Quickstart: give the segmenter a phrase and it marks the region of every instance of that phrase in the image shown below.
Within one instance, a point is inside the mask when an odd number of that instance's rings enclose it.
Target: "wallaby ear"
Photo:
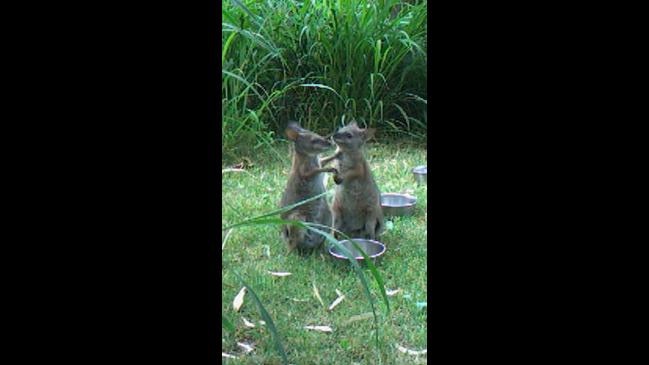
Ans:
[[[302,129],[297,122],[289,122],[285,132],[290,141],[294,141],[298,139],[299,134],[302,130]]]
[[[358,127],[357,123],[354,119],[353,121],[349,123],[349,127],[350,126]]]
[[[366,128],[364,132],[364,138],[365,140],[369,140],[369,139],[374,137],[375,136],[376,128]]]

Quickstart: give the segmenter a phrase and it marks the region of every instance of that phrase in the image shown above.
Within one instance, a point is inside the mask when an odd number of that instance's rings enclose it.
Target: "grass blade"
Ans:
[[[336,246],[347,258],[355,272],[361,282],[365,294],[370,304],[374,319],[376,347],[378,351],[380,345],[379,338],[379,326],[374,305],[374,301],[371,295],[367,281],[364,274],[352,253],[347,248],[340,244],[338,240],[331,235],[318,229],[305,225],[306,228],[322,235],[330,242]]]
[[[235,224],[222,228],[223,231],[233,228],[248,225],[248,223],[255,222],[263,218],[267,218],[268,217],[286,212],[294,208],[315,200],[319,199],[319,198],[331,193],[329,190],[304,200],[288,206],[281,208],[259,216],[251,218]]]
[[[313,87],[326,89],[331,91],[335,94],[341,99],[343,99],[342,98],[338,92],[334,89],[326,85],[320,84],[301,84],[298,86],[307,87]]]
[[[269,314],[252,288],[247,284],[235,269],[234,273],[241,283],[241,284],[245,286],[250,294],[258,309],[260,314],[266,323],[268,328],[272,335],[275,346],[277,350],[280,354],[283,360],[283,364],[288,365],[288,360],[282,343],[274,323],[272,319]]]
[[[222,327],[231,332],[235,332],[235,328],[233,324],[228,320],[226,316],[222,315]]]

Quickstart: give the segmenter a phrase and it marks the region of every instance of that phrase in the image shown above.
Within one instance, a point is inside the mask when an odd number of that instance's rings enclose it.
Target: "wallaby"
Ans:
[[[332,147],[332,143],[317,134],[301,128],[296,122],[290,122],[286,130],[287,138],[294,142],[294,150],[291,168],[287,184],[280,203],[281,208],[291,205],[323,193],[325,189],[323,182],[324,178],[323,172],[335,172],[335,168],[322,168],[318,159],[318,154]],[[328,226],[332,226],[332,218],[330,208],[324,196],[297,207],[281,215],[281,219],[295,220],[316,223]],[[325,237],[312,231],[297,226],[287,225],[282,227],[283,238],[287,241],[290,251],[296,248],[303,249],[312,249],[317,247],[324,241]],[[321,230],[328,231],[325,227],[316,227]]]
[[[338,130],[332,137],[338,147],[334,155],[320,160],[323,166],[333,160],[337,161],[337,167],[334,173],[334,181],[337,185],[332,206],[333,221],[335,229],[342,232],[351,238],[362,238],[375,239],[384,229],[384,219],[380,201],[380,192],[373,177],[368,163],[362,153],[361,148],[367,140],[375,134],[375,128],[360,129],[355,121]]]

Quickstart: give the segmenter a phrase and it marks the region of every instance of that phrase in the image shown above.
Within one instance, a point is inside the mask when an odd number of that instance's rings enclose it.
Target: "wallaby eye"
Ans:
[[[352,138],[352,134],[348,132],[346,134],[345,132],[345,137],[349,139],[350,138]]]

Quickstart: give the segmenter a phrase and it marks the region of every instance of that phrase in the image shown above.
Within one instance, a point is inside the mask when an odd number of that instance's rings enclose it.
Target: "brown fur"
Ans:
[[[294,204],[322,193],[325,191],[322,172],[335,172],[334,168],[322,168],[317,156],[332,146],[330,142],[317,134],[301,128],[298,124],[293,122],[286,128],[286,134],[289,139],[294,142],[294,151],[291,168],[286,186],[279,206],[283,207]],[[282,214],[281,219],[298,220],[332,226],[332,221],[330,208],[324,196],[318,199],[302,205]],[[318,247],[324,240],[323,236],[300,227],[287,225],[282,228],[282,234],[287,243],[290,250],[297,248],[302,249],[312,249]]]
[[[371,172],[369,165],[362,153],[361,148],[367,139],[371,138],[374,134],[375,130],[371,128],[367,129],[360,129],[355,122],[340,129],[333,137],[338,147],[335,154],[322,160],[322,165],[335,160],[337,167],[337,171],[334,176],[334,181],[337,185],[332,210],[335,229],[340,231],[352,238],[363,238],[376,239],[384,228],[384,219],[380,201],[380,192]]]

